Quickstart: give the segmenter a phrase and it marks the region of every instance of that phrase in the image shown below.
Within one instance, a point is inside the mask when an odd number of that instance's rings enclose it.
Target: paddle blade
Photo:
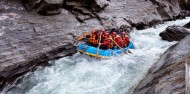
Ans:
[[[83,39],[85,37],[81,36],[80,36],[76,39],[79,41]]]
[[[128,48],[128,53],[131,53],[132,55],[132,53]]]
[[[86,36],[89,34],[86,32],[84,32],[83,35]]]
[[[86,37],[86,36],[90,34],[88,32],[84,32],[83,35],[80,36],[76,39],[79,41]]]

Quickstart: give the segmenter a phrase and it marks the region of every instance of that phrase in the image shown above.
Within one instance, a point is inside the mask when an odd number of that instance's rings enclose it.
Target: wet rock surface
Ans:
[[[187,10],[190,10],[190,0],[186,0],[186,4],[187,2],[186,6]]]
[[[179,26],[177,26],[173,25],[175,26],[170,26],[166,28],[166,30],[160,33],[159,36],[161,36],[163,40],[166,40],[171,42],[172,41],[179,41],[185,37],[190,34],[190,30],[186,28]]]
[[[93,28],[102,27],[109,29],[114,27],[116,28],[121,26],[125,27],[126,30],[130,30],[132,27],[136,27],[138,29],[143,29],[161,22],[165,20],[171,20],[177,18],[183,17],[181,14],[182,9],[178,6],[183,5],[176,0],[165,0],[167,1],[159,0],[154,1],[152,0],[20,0],[0,0],[0,19],[0,71],[0,79],[1,77],[0,86],[3,80],[25,72],[31,69],[37,65],[59,57],[57,53],[63,52],[62,56],[70,55],[76,51],[76,42],[73,36],[82,34],[84,31],[88,31]],[[45,15],[52,15],[50,16],[43,16]]]
[[[186,60],[185,65],[185,71],[186,69],[185,74],[186,72],[185,76],[186,88],[186,94],[190,94],[190,55]]]
[[[68,13],[63,13],[59,15],[55,16],[48,17],[42,16],[38,14],[30,12],[28,12],[19,4],[20,3],[15,1],[11,2],[0,2],[2,6],[5,7],[5,11],[2,13],[0,13],[0,22],[1,20],[0,27],[0,81],[0,86],[5,83],[4,81],[12,77],[33,69],[38,64],[47,62],[52,59],[59,58],[58,53],[62,52],[63,51],[65,56],[75,52],[76,50],[74,41],[73,37],[74,29],[76,29],[78,21],[72,18],[74,17]]]
[[[30,10],[34,10],[38,13],[44,15],[52,15],[61,13],[61,10],[60,9],[64,0],[22,0],[22,2],[26,9]]]
[[[152,26],[166,20],[170,20],[178,18],[184,18],[185,16],[183,9],[184,10],[189,8],[184,7],[188,4],[186,0],[179,0],[181,1],[175,0],[140,0],[142,1],[136,0],[106,0],[90,0],[92,1],[84,0],[66,0],[60,1],[62,0],[57,0],[56,4],[60,4],[55,6],[58,6],[56,7],[50,3],[46,2],[48,1],[49,0],[23,0],[23,4],[25,5],[27,9],[31,9],[36,11],[41,14],[46,15],[51,15],[55,14],[60,13],[61,9],[61,5],[62,3],[62,7],[68,9],[76,18],[79,22],[83,22],[83,23],[90,19],[97,18],[100,22],[101,25],[108,28],[115,27],[119,27],[122,25],[132,26],[137,28],[138,29],[143,29],[149,27],[147,26]],[[50,11],[57,11],[56,13]],[[47,5],[49,7],[44,7]],[[41,2],[45,2],[45,4]]]
[[[186,28],[190,29],[190,22],[185,25],[183,26]]]
[[[133,93],[134,94],[178,94],[185,94],[185,87],[186,89],[185,82],[185,62],[186,58],[190,55],[190,35],[189,35],[186,37],[178,43],[170,47],[161,57],[155,64],[153,64],[152,68],[148,71],[148,75],[146,75],[146,76],[136,88]]]

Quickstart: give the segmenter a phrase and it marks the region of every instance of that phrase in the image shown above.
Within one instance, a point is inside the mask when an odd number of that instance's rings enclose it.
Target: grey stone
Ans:
[[[61,13],[61,10],[60,9],[62,5],[64,0],[22,0],[22,2],[25,7],[26,8],[30,10],[34,10],[39,13],[43,15],[52,15]]]
[[[186,28],[190,29],[190,22],[185,25],[183,26]]]
[[[175,93],[185,94],[185,62],[186,58],[190,55],[190,35],[188,35],[182,40],[178,43],[172,46],[166,51],[165,52],[158,61],[154,64],[153,65],[146,76],[135,89],[133,93],[134,94],[177,94]]]
[[[172,41],[179,41],[185,37],[190,34],[190,30],[180,26],[177,26],[173,25],[175,26],[170,26],[166,28],[166,30],[160,33],[159,36],[161,36],[163,40],[166,40],[171,42]]]

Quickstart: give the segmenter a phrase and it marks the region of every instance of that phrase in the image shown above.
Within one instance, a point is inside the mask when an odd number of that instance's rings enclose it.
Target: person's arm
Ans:
[[[109,41],[103,41],[105,42],[102,43],[100,44],[105,46],[109,44]]]

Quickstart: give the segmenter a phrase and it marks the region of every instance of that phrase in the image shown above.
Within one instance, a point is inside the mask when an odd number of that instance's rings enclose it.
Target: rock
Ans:
[[[171,20],[175,19],[184,18],[185,16],[186,11],[184,12],[186,8],[182,7],[188,4],[186,0],[157,0],[146,0],[141,2],[138,0],[132,0],[134,1],[126,0],[115,1],[103,0],[89,0],[91,1],[85,0],[64,0],[62,6],[70,11],[71,11],[71,13],[75,15],[76,19],[80,22],[85,23],[86,20],[91,20],[89,19],[97,18],[104,27],[110,29],[110,27],[115,27],[113,28],[119,27],[123,25],[130,24],[129,26],[132,26],[137,28],[138,29],[142,29],[146,28],[150,26],[154,26],[154,25],[166,20]],[[33,0],[23,0],[25,6],[29,5],[30,6],[29,10],[30,8],[35,9],[38,13],[45,15],[57,14],[61,12],[60,11],[59,9],[61,4],[61,0],[55,4],[50,4],[53,2],[48,2],[48,4],[46,0],[37,0],[39,1]],[[115,22],[117,23],[118,21],[122,21],[122,24],[115,24]],[[107,19],[104,19],[106,15]]]
[[[152,2],[148,1],[139,2],[138,0],[131,0],[133,1],[128,0],[124,1],[120,0],[121,1],[112,1],[110,2],[108,7],[105,8],[104,12],[99,13],[100,18],[101,17],[105,17],[106,16],[109,18],[107,19],[102,19],[102,22],[105,23],[104,26],[110,28],[108,27],[112,27],[116,28],[119,27],[123,25],[129,24],[129,26],[136,27],[138,29],[142,29],[148,27],[148,24],[154,21],[157,22],[159,22],[154,24],[156,24],[160,23],[161,22],[161,18],[156,9],[156,4],[155,6]],[[114,24],[117,22],[123,23],[121,24]],[[149,17],[148,17],[144,15],[149,15]]]
[[[190,22],[185,25],[183,26],[186,28],[190,29]]]
[[[152,67],[148,72],[148,73],[145,77],[135,89],[133,93],[134,94],[185,94],[185,61],[188,55],[189,57],[190,53],[190,35],[189,35],[186,37],[178,43],[170,47],[161,57]]]
[[[186,60],[185,65],[185,69],[186,69],[185,73],[185,77],[186,87],[186,94],[190,94],[190,55]]]
[[[170,1],[168,0],[163,0],[165,1],[161,0],[149,0],[151,1],[157,5],[158,5],[158,6],[157,10],[160,15],[163,21],[164,20],[168,20],[172,19],[176,17],[180,14],[181,10],[179,6],[179,1],[175,0]]]
[[[4,11],[6,9],[4,7],[0,6],[0,13]]]
[[[116,20],[118,19],[121,21],[122,18],[122,21],[130,24],[130,26],[135,27],[138,29],[143,29],[152,26],[156,25],[154,24],[162,23],[162,21],[168,20],[172,20],[178,18],[184,18],[184,15],[180,12],[182,12],[182,10],[180,6],[182,2],[175,0],[147,0],[140,2],[137,0],[130,1],[130,0],[123,0],[118,1],[110,1],[109,5],[105,8],[104,12],[98,13],[100,17],[108,16],[107,17],[109,18],[106,20],[102,20],[103,23],[105,23],[105,27],[118,27],[122,26],[120,25],[111,24],[115,22],[115,18]],[[148,15],[150,16],[145,16]]]
[[[189,34],[190,34],[190,30],[189,30],[185,28],[180,26],[177,26],[173,25],[175,26],[170,26],[166,28],[166,30],[160,33],[159,36],[161,36],[163,40],[166,40],[170,42],[173,41],[179,41],[185,37]]]
[[[180,7],[182,8],[183,12],[186,16],[190,16],[190,0],[182,0],[178,1],[180,2]]]
[[[52,15],[61,13],[60,7],[61,9],[64,0],[22,0],[22,2],[25,7],[26,8],[30,10],[34,10],[38,13],[44,15]]]
[[[106,8],[108,4],[107,5],[107,1],[103,0],[90,0],[92,1],[84,0],[65,0],[63,6],[63,8],[68,9],[70,12],[71,10],[71,13],[75,15],[76,19],[80,22],[83,22],[84,24],[85,20],[93,19],[91,18],[96,18],[100,21],[101,20],[99,16],[98,16],[96,12],[100,12],[105,8]]]
[[[189,10],[190,10],[190,0],[186,0],[187,5],[186,3],[186,9]]]
[[[186,1],[188,0],[180,0],[179,2],[179,6],[184,10],[186,10],[186,6],[187,2]]]
[[[9,2],[0,0],[0,4],[4,5],[6,8],[4,12],[0,13],[0,17],[4,17],[5,18],[1,19],[0,27],[0,33],[2,34],[0,37],[0,88],[2,83],[2,82],[8,79],[16,76],[26,72],[32,70],[38,65],[42,63],[46,63],[50,60],[54,60],[54,59],[70,55],[76,52],[76,50],[77,42],[75,38],[75,34],[81,34],[84,33],[80,31],[88,31],[94,27],[99,25],[99,22],[95,20],[88,23],[88,25],[82,24],[81,24],[74,18],[76,17],[66,10],[64,10],[65,12],[58,15],[50,16],[44,16],[31,12],[25,11],[27,10],[22,10],[22,6],[19,6],[19,3],[15,4],[14,8],[9,6],[14,0]],[[11,16],[11,18],[8,17]],[[62,53],[61,55],[59,54]]]

